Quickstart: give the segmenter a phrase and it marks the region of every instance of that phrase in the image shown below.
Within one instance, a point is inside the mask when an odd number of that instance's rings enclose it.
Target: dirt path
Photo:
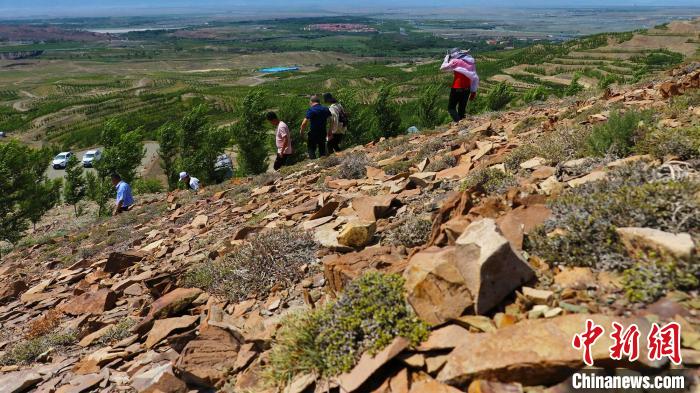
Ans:
[[[12,106],[14,110],[21,112],[28,112],[31,108],[27,105],[34,99],[40,98],[39,97],[29,92],[21,89],[18,93],[27,98],[15,102]]]

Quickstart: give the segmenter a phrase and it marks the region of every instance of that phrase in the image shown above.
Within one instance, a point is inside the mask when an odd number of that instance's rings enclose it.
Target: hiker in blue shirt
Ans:
[[[309,158],[312,159],[316,158],[316,149],[321,157],[326,155],[327,122],[333,116],[328,108],[320,104],[321,100],[316,94],[310,98],[310,107],[307,112],[305,118],[302,122],[300,132],[303,138],[305,129],[310,125],[310,129],[307,135],[307,145]]]
[[[111,175],[112,184],[116,189],[116,203],[115,207],[113,211],[113,216],[129,210],[133,206],[134,202],[132,194],[131,188],[128,183],[124,182],[118,174],[115,173]]]

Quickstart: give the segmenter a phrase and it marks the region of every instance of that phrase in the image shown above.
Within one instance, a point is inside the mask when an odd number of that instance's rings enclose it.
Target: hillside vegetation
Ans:
[[[361,120],[381,88],[390,87],[390,97],[400,110],[402,130],[414,125],[431,129],[433,121],[447,122],[446,115],[430,121],[417,115],[420,108],[431,100],[430,86],[436,88],[435,106],[445,107],[449,76],[437,73],[435,46],[459,46],[460,42],[417,42],[420,51],[401,50],[392,58],[370,58],[338,44],[335,51],[299,52],[306,49],[278,43],[279,53],[232,54],[225,48],[235,48],[241,38],[235,34],[222,41],[206,36],[196,38],[172,37],[160,34],[133,34],[127,47],[113,46],[92,50],[84,43],[46,50],[37,60],[27,59],[0,73],[0,129],[28,143],[55,146],[63,149],[93,146],[98,143],[102,123],[116,116],[131,128],[143,127],[144,138],[155,139],[155,130],[164,122],[176,120],[197,103],[208,103],[214,123],[222,126],[236,122],[240,115],[236,109],[253,85],[270,98],[269,107],[290,107],[290,116],[300,117],[308,95],[332,90],[347,100],[360,104],[355,117]],[[698,48],[697,22],[675,22],[664,29],[625,33],[602,34],[557,44],[540,44],[512,50],[489,51],[487,47],[474,49],[483,83],[480,98],[470,106],[471,114],[558,96],[572,95],[585,88],[606,87],[614,83],[635,82],[650,72],[677,64],[686,56],[694,56]],[[262,67],[293,64],[302,66],[302,73],[265,76],[255,72]],[[281,37],[303,27],[301,21],[281,26],[275,37]],[[499,101],[488,100],[488,95],[495,87],[500,89]],[[353,37],[333,35],[333,39],[345,42]],[[143,49],[135,52],[131,45],[140,44]]]

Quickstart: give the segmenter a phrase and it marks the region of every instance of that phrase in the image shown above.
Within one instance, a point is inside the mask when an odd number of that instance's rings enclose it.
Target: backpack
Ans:
[[[339,114],[339,123],[343,124],[343,125],[346,130],[349,126],[349,118],[347,113],[344,108],[345,107],[339,106],[340,107]]]
[[[347,112],[341,104],[337,103],[335,104],[338,110],[338,115],[339,123],[342,124],[343,128],[347,131],[349,124],[349,117]]]

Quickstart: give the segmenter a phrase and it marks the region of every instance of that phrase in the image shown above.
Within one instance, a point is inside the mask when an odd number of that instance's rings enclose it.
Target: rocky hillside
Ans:
[[[645,338],[651,323],[675,321],[682,326],[681,359],[689,379],[699,379],[700,333],[697,244],[700,239],[700,64],[690,64],[641,85],[610,89],[594,97],[542,103],[524,109],[472,118],[448,129],[387,140],[315,162],[304,162],[281,172],[207,189],[197,194],[178,192],[139,200],[137,209],[121,216],[65,232],[60,221],[45,225],[2,259],[0,273],[0,392],[187,392],[193,390],[239,392],[564,392],[572,372],[584,366],[582,354],[570,345],[588,318],[612,333],[612,322],[639,324],[643,336],[642,355],[633,366],[663,374],[674,368],[667,359],[648,361]],[[591,357],[611,370],[631,364],[609,359],[607,334],[595,346]]]

